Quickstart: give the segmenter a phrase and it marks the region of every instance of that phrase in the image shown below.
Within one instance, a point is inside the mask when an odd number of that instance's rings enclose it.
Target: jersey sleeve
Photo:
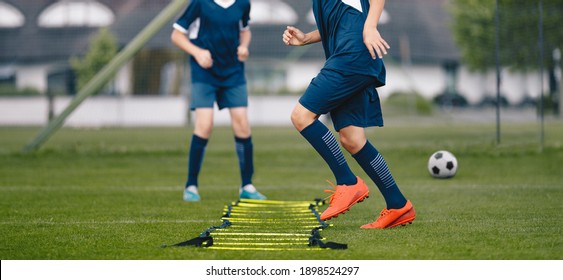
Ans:
[[[241,31],[250,29],[249,28],[250,15],[251,5],[249,0],[248,3],[244,10],[242,18],[240,22],[240,29]]]
[[[192,22],[193,22],[198,18],[200,14],[201,8],[200,0],[192,0],[180,18],[174,23],[173,27],[178,30],[185,34],[188,33],[189,28]]]

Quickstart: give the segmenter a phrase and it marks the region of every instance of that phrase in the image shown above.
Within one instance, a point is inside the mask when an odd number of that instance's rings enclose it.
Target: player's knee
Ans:
[[[292,112],[291,115],[291,121],[295,128],[299,131],[301,131],[315,121],[315,115],[307,110],[300,106],[296,106]]]
[[[340,141],[343,148],[349,152],[349,153],[354,154],[361,150],[363,146],[365,143],[365,141],[362,141],[361,137],[357,137],[345,135],[340,135]]]
[[[246,138],[250,137],[251,133],[251,130],[249,125],[247,124],[249,123],[241,123],[237,124],[233,124],[233,130],[235,135],[240,138]]]
[[[196,125],[194,130],[194,134],[198,135],[200,137],[207,139],[209,139],[211,135],[213,130],[213,126],[211,125]]]
[[[249,128],[249,123],[247,119],[242,119],[242,118],[240,119],[232,119],[232,125],[235,130],[248,130]]]
[[[354,142],[350,141],[349,140],[349,139],[344,138],[343,140],[342,137],[340,141],[342,146],[342,147],[349,152],[352,150],[354,150],[355,146],[356,146]]]
[[[199,137],[205,139],[209,139],[211,137],[212,131],[213,130],[194,130],[194,132],[193,133]]]
[[[296,128],[300,131],[305,128],[303,127],[304,123],[304,119],[302,115],[299,111],[294,109],[291,114],[290,119],[291,117],[291,121],[295,128]]]

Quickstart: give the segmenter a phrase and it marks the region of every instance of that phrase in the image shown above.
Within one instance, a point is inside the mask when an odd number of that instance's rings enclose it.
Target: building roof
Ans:
[[[394,59],[400,60],[402,55],[410,54],[411,63],[440,63],[446,60],[456,60],[460,57],[449,29],[450,16],[446,11],[449,0],[406,0],[402,1],[387,1],[385,7],[390,21],[380,26],[380,32],[392,47],[390,54]],[[5,2],[20,10],[26,19],[23,26],[15,28],[0,28],[0,64],[17,63],[31,63],[58,60],[65,60],[74,55],[80,55],[86,52],[91,36],[96,33],[97,28],[86,27],[47,28],[38,26],[37,20],[41,12],[58,0],[6,0]],[[121,47],[126,44],[168,4],[170,0],[96,0],[111,9],[115,15],[115,21],[109,29],[115,34]],[[252,25],[253,39],[250,50],[253,58],[267,59],[272,58],[286,58],[295,48],[285,46],[281,41],[281,36],[286,25],[275,24],[261,25]],[[295,25],[306,32],[316,29],[315,25],[307,20],[311,7],[311,2],[302,0],[283,0],[296,10],[299,18]],[[170,41],[171,26],[175,19],[169,23],[170,28],[164,28],[152,39],[148,42],[147,48],[175,48]],[[305,50],[301,57],[305,59],[324,59],[322,47],[318,44]],[[182,11],[177,11],[179,16]]]

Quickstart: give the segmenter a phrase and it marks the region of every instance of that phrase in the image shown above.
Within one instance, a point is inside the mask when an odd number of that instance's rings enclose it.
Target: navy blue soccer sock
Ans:
[[[356,177],[350,169],[336,139],[326,126],[316,119],[315,121],[300,132],[303,136],[314,148],[322,157],[329,166],[335,177],[338,185],[355,185],[357,181]]]
[[[253,145],[251,137],[245,138],[241,138],[235,137],[235,147],[237,155],[239,162],[240,172],[242,183],[241,187],[252,183],[252,177],[254,172],[253,155]]]
[[[353,156],[362,168],[375,183],[382,194],[387,204],[387,209],[398,209],[403,207],[406,203],[406,199],[399,189],[390,172],[387,164],[383,157],[371,144],[368,140],[364,147],[357,153]]]
[[[197,135],[193,134],[192,139],[190,146],[189,156],[188,163],[188,177],[187,181],[185,185],[186,188],[191,185],[198,186],[198,176],[200,171],[204,156],[206,146],[209,140],[197,136]]]

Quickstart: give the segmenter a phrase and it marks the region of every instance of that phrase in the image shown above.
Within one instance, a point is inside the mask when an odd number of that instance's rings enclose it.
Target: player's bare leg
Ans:
[[[229,111],[231,118],[232,128],[235,136],[239,138],[247,138],[251,136],[251,129],[249,123],[247,109],[246,107],[238,107],[229,109]]]
[[[191,202],[196,202],[201,200],[198,188],[198,178],[205,151],[205,148],[212,132],[213,126],[213,108],[197,108],[195,111],[195,125],[190,146],[188,169],[188,178],[184,189],[183,196],[184,201]]]
[[[211,135],[213,128],[214,113],[213,108],[196,108],[195,111],[195,123],[194,134],[200,137],[205,139],[209,139]]]
[[[241,176],[242,182],[241,187],[239,190],[239,198],[254,199],[262,200],[267,199],[264,195],[257,191],[252,182],[252,177],[254,169],[253,158],[253,146],[251,136],[251,130],[248,118],[247,107],[236,107],[229,109],[233,132],[235,136],[235,143],[237,155],[239,162]]]
[[[366,143],[365,129],[361,127],[353,126],[348,126],[343,128],[339,131],[340,141],[344,149],[345,149],[352,155],[358,152],[363,148]]]
[[[294,108],[291,115],[291,120],[295,128],[300,132],[310,125],[316,120],[320,117],[316,114],[303,107],[299,102]]]

